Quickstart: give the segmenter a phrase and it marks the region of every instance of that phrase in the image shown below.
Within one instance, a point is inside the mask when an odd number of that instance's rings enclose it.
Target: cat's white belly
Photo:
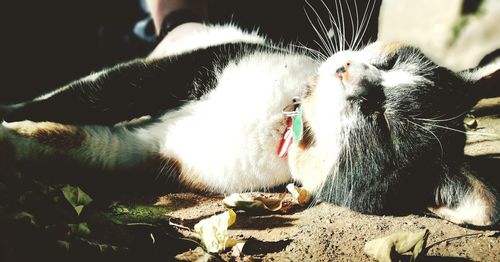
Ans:
[[[286,159],[277,157],[277,152],[283,127],[282,108],[291,102],[293,97],[299,95],[316,69],[316,64],[311,60],[303,56],[286,56],[282,55],[264,56],[255,54],[225,68],[218,78],[217,87],[202,100],[190,103],[177,111],[166,114],[163,119],[165,124],[164,142],[160,151],[163,156],[175,159],[182,164],[183,179],[217,192],[235,192],[266,188],[284,183],[290,180],[289,168]]]

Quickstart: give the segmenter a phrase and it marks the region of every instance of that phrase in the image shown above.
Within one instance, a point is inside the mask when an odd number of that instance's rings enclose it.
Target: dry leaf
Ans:
[[[311,201],[312,197],[310,193],[306,190],[302,188],[296,187],[293,183],[286,185],[287,190],[291,193],[292,197],[296,200],[300,206],[304,206],[308,204]]]
[[[253,197],[249,195],[245,194],[239,194],[235,193],[230,195],[223,199],[223,202],[226,207],[247,210],[262,211],[266,210],[275,212],[280,210],[283,206],[283,201],[286,194],[280,194],[279,198]]]
[[[380,262],[391,262],[394,257],[403,254],[412,250],[412,256],[410,261],[415,261],[425,247],[429,232],[426,228],[416,232],[410,232],[398,231],[385,237],[372,240],[366,243],[364,249],[365,253]]]
[[[229,238],[226,242],[225,249],[236,247],[240,247],[242,248],[246,241],[244,240],[235,239]]]
[[[236,214],[233,210],[229,210],[224,213],[207,218],[202,220],[197,223],[194,227],[195,232],[199,235],[202,245],[208,252],[212,253],[216,253],[224,250],[227,246],[229,239],[228,232],[227,228],[234,223],[236,219]],[[232,244],[231,240],[229,244]]]
[[[285,193],[279,195],[279,198],[274,198],[256,197],[255,200],[257,201],[261,201],[263,204],[264,208],[270,211],[280,211],[283,206],[283,201],[286,195]]]
[[[476,129],[478,127],[478,123],[477,120],[473,119],[472,120],[465,122],[465,126],[468,128],[472,129]]]
[[[264,204],[260,201],[255,201],[251,196],[244,194],[233,193],[223,199],[223,204],[227,207],[232,208],[247,209],[251,209],[260,208]]]
[[[243,251],[242,253],[245,243],[245,241],[240,241],[240,242],[235,244],[232,248],[232,256],[235,257],[239,257],[243,256]]]

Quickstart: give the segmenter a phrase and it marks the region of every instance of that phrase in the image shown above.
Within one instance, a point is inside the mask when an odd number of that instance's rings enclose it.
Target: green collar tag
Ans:
[[[292,117],[292,128],[293,140],[296,145],[298,145],[302,139],[303,137],[303,128],[302,111],[300,106],[296,106],[295,113]]]

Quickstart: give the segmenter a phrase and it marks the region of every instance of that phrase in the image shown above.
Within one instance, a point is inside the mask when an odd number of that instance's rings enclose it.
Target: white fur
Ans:
[[[163,119],[166,124],[165,139],[160,151],[164,156],[172,157],[181,161],[184,171],[213,190],[219,192],[236,192],[253,189],[266,188],[287,182],[290,178],[289,171],[286,160],[278,158],[277,152],[283,118],[281,111],[287,104],[291,103],[293,97],[300,94],[310,76],[315,75],[316,63],[308,57],[299,55],[284,55],[264,53],[257,53],[243,59],[237,64],[230,64],[218,75],[217,88],[206,96],[204,101],[189,104],[177,111],[165,115]],[[245,118],[244,122],[239,120]]]
[[[261,52],[242,59],[238,64],[230,64],[217,75],[216,88],[204,97],[203,101],[189,104],[174,112],[167,113],[163,118],[164,130],[159,131],[164,133],[160,152],[163,156],[175,158],[182,163],[184,172],[193,180],[206,185],[208,189],[218,192],[238,192],[255,189],[268,188],[291,180],[286,160],[277,157],[277,150],[280,139],[283,117],[281,110],[292,101],[293,97],[301,94],[309,78],[316,73],[317,65],[311,58],[301,55],[274,54]],[[234,26],[206,26],[196,34],[191,35],[161,51],[161,55],[171,55],[225,43],[242,42],[263,44],[266,40],[254,33],[246,33]],[[245,125],[231,125],[241,118],[245,118]]]
[[[344,110],[346,106],[346,89],[342,82],[335,75],[335,71],[349,58],[355,53],[352,52],[342,52],[335,55],[322,64],[318,70],[318,79],[310,97],[303,102],[302,106],[304,119],[306,119],[314,133],[315,141],[315,146],[308,150],[315,162],[303,163],[301,168],[293,158],[300,153],[300,149],[293,147],[290,151],[290,159],[289,163],[292,176],[295,180],[299,180],[307,191],[314,192],[320,188],[324,182],[331,168],[338,159],[340,151],[340,145],[346,140],[342,131],[342,125],[349,125],[353,124],[349,119],[345,117]]]
[[[465,72],[462,74],[466,79],[474,81],[478,81],[486,76],[490,75],[499,70],[500,70],[500,58],[498,58],[491,63],[483,67],[478,68],[475,70],[467,72]]]
[[[178,160],[182,165],[182,171],[190,180],[199,183],[216,192],[233,192],[272,187],[291,180],[286,160],[278,158],[277,151],[280,140],[283,120],[282,109],[288,104],[292,102],[292,98],[301,94],[311,76],[316,73],[317,63],[306,55],[282,53],[278,54],[261,51],[245,57],[236,63],[231,63],[217,74],[216,87],[199,101],[190,102],[177,110],[168,112],[162,117],[160,123],[137,129],[129,129],[122,123],[114,127],[98,126],[82,126],[77,128],[85,134],[85,139],[80,147],[70,149],[63,154],[89,165],[106,169],[126,168],[158,154]],[[229,42],[243,41],[251,43],[263,43],[264,39],[253,33],[245,33],[232,26],[224,27],[207,27],[207,31],[185,40],[191,44],[184,46],[183,51]],[[21,123],[5,123],[2,132],[15,144],[17,159],[29,159],[38,154],[47,156],[60,153],[60,149],[42,145],[31,139],[26,139],[7,129],[16,129],[15,125]],[[64,89],[62,88],[39,98],[46,99]],[[91,81],[100,75],[91,75],[81,81]]]
[[[162,42],[150,56],[150,58],[154,58],[166,56],[170,56],[188,52],[193,50],[202,49],[212,46],[228,43],[242,42],[259,44],[263,44],[266,42],[264,37],[258,35],[256,31],[250,33],[242,31],[242,30],[234,25],[219,25],[187,24],[184,26],[189,26],[191,27],[186,29],[190,32],[181,32],[181,37],[175,37],[175,31],[172,31]],[[178,29],[183,31],[182,25]]]
[[[458,206],[454,208],[445,207],[433,208],[428,208],[438,216],[457,224],[469,224],[479,226],[487,226],[497,222],[493,220],[495,216],[491,214],[490,209],[495,207],[492,207],[481,198],[475,194],[471,193],[463,198]]]
[[[390,70],[392,71],[384,72],[382,75],[383,80],[381,84],[386,87],[390,88],[391,87],[396,87],[402,85],[408,85],[418,83],[419,81],[423,81],[426,80],[422,77],[403,70]]]

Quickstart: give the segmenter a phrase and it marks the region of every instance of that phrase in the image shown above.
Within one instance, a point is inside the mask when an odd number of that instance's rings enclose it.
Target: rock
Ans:
[[[498,26],[500,14],[500,0],[482,0],[475,9],[464,12],[464,2],[474,2],[469,0],[449,0],[445,1],[425,0],[418,1],[408,0],[383,0],[379,20],[379,39],[385,41],[400,41],[417,47],[437,63],[457,71],[462,70],[476,66],[482,58],[500,47],[500,26]]]

